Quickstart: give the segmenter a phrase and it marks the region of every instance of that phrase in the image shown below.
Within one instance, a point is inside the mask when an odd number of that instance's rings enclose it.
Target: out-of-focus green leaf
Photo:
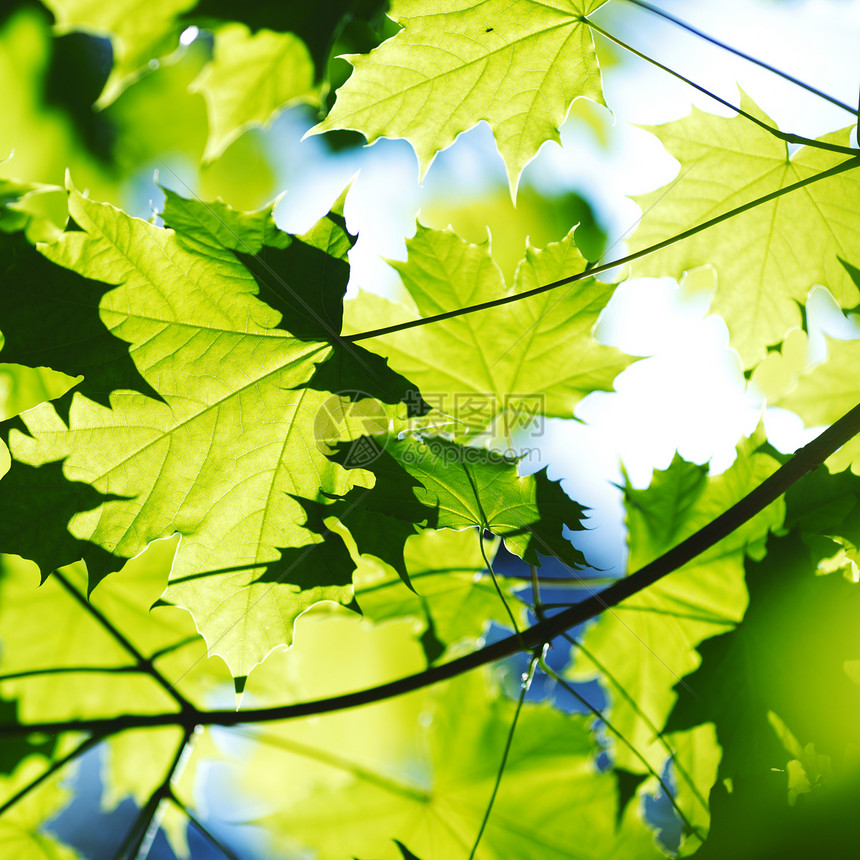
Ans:
[[[854,716],[860,706],[860,687],[849,677],[848,664],[860,655],[855,633],[860,597],[857,584],[837,575],[815,576],[815,562],[797,531],[782,538],[768,540],[768,553],[759,561],[746,563],[751,605],[738,629],[700,644],[701,666],[676,687],[677,701],[667,727],[671,730],[713,721],[723,750],[718,782],[711,797],[713,826],[711,838],[697,857],[773,858],[819,852],[836,857],[858,839],[856,812],[858,765],[856,754],[860,737]],[[804,777],[809,789],[797,796]]]
[[[192,91],[202,93],[206,100],[209,123],[209,134],[204,155],[205,160],[217,158],[237,136],[253,125],[268,125],[278,113],[293,103],[317,101],[312,60],[304,43],[292,34],[261,30],[252,35],[242,24],[224,25],[215,32],[214,56],[191,86]]]
[[[659,773],[669,753],[659,734],[677,696],[672,687],[700,663],[696,649],[700,642],[734,627],[742,618],[748,600],[743,578],[743,564],[746,553],[760,555],[767,533],[782,523],[784,507],[780,500],[719,543],[695,558],[684,567],[606,613],[587,633],[583,643],[598,663],[592,663],[584,653],[576,653],[573,677],[602,675],[613,702],[609,715],[613,724]],[[735,464],[724,474],[707,479],[702,468],[685,462],[677,456],[668,470],[656,473],[648,490],[626,488],[629,558],[629,570],[638,570],[723,512],[775,470],[777,463],[767,455],[756,453],[757,441],[755,437],[741,444]],[[618,765],[631,772],[642,772],[642,762],[621,744],[616,753]],[[707,787],[699,790],[707,797]]]
[[[86,606],[87,573],[81,564],[68,567],[39,586],[39,572],[32,563],[5,556],[0,584],[0,625],[3,629],[0,671],[2,692],[18,701],[18,722],[59,721],[130,713],[153,713],[178,710],[178,704],[117,637],[122,637],[181,694],[200,707],[218,700],[217,690],[230,690],[230,676],[219,658],[207,659],[205,645],[188,613],[170,605],[151,608],[163,591],[177,542],[158,542],[127,565],[119,575],[105,579],[91,595],[92,611]],[[110,811],[128,796],[142,806],[161,780],[182,734],[176,727],[126,732],[110,737],[104,766],[102,807]],[[33,619],[26,627],[13,621],[22,616]]]
[[[98,102],[101,107],[108,105],[154,61],[178,48],[178,34],[175,23],[178,16],[195,5],[196,0],[119,0],[109,3],[90,0],[46,0],[46,4],[54,14],[59,32],[68,32],[76,29],[110,37],[113,49],[113,67]]]
[[[7,857],[25,860],[83,860],[81,855],[61,842],[54,834],[44,831],[45,822],[62,811],[72,797],[70,791],[60,785],[58,779],[52,779],[38,791],[28,795],[0,817],[0,849]],[[50,761],[38,756],[31,756],[23,761],[10,777],[0,777],[0,798],[6,799],[37,778],[50,765]],[[77,743],[66,734],[57,758],[70,751]]]
[[[270,833],[269,853],[283,855],[309,848],[320,858],[369,857],[390,860],[403,857],[393,840],[399,841],[420,857],[460,856],[469,852],[488,803],[516,704],[495,691],[486,672],[477,671],[447,684],[351,712],[280,724],[263,730],[264,742],[243,751],[253,763],[242,784],[268,811],[257,820]],[[595,757],[599,751],[582,715],[568,716],[545,704],[524,704],[504,776],[476,857],[532,860],[537,849],[542,856],[648,860],[662,856],[633,804],[616,830],[616,790],[614,774],[596,770]],[[407,648],[411,636],[405,624],[371,628],[356,623],[347,648],[345,641],[331,643],[347,657],[343,669],[357,685],[378,674],[378,664],[370,657],[374,639],[385,637],[388,660]],[[329,684],[324,654],[305,650],[310,637],[300,637],[301,697],[313,697]],[[338,625],[323,624],[334,638],[341,635]]]

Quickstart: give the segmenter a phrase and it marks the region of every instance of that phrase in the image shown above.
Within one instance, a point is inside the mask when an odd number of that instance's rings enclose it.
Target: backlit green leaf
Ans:
[[[68,233],[43,252],[54,261],[89,278],[117,285],[102,296],[97,310],[105,326],[127,344],[133,363],[161,400],[128,390],[113,391],[104,405],[75,393],[67,407],[67,420],[48,404],[26,413],[20,426],[9,431],[9,446],[17,463],[10,475],[23,475],[22,469],[63,460],[64,487],[98,491],[92,499],[64,502],[72,535],[122,559],[136,555],[151,541],[178,532],[184,536],[174,565],[171,598],[194,611],[200,629],[241,675],[273,647],[290,642],[293,618],[317,600],[352,601],[351,567],[308,580],[300,566],[321,538],[304,528],[306,513],[294,496],[315,499],[321,490],[342,495],[362,476],[325,459],[324,448],[308,443],[316,413],[330,395],[304,387],[332,350],[324,340],[298,340],[288,333],[289,315],[310,285],[300,283],[294,290],[277,270],[267,273],[268,297],[280,310],[257,299],[260,285],[234,254],[201,228],[183,243],[174,232],[131,218],[108,206],[94,203],[71,192],[71,213],[83,230]],[[270,232],[271,211],[263,211],[239,239],[252,256]],[[316,326],[320,336],[326,329],[313,306],[293,316]],[[91,573],[91,584],[111,568],[104,560]],[[327,290],[342,294],[346,280],[333,279]],[[330,248],[333,234],[328,228],[319,240]],[[224,569],[221,575],[198,578],[197,573]],[[282,557],[284,547],[305,548]],[[315,233],[304,244],[312,252]],[[256,583],[268,566],[267,582]],[[14,493],[8,478],[2,490]]]
[[[633,361],[615,348],[600,345],[592,335],[599,316],[615,288],[590,278],[528,299],[365,341],[368,347],[388,357],[393,367],[418,385],[427,401],[443,414],[437,419],[445,430],[458,434],[480,432],[492,426],[500,414],[504,422],[494,430],[501,438],[520,428],[539,436],[540,426],[531,423],[539,415],[571,417],[576,403],[590,390],[611,390],[613,379]],[[406,263],[394,263],[422,318],[528,290],[584,270],[587,263],[576,248],[572,231],[561,241],[542,250],[528,248],[513,286],[507,288],[487,246],[467,243],[449,230],[437,231],[419,226],[415,237],[407,242],[409,257]],[[367,331],[416,318],[407,308],[363,291],[359,298],[346,304],[346,329],[351,332]]]
[[[634,275],[676,277],[700,265],[714,264],[719,284],[711,309],[725,318],[733,346],[739,351],[747,368],[763,359],[766,347],[781,342],[790,328],[800,326],[800,308],[814,284],[826,284],[842,307],[853,307],[860,299],[860,293],[839,260],[860,242],[860,219],[854,205],[860,191],[860,172],[852,170],[815,183],[755,208],[632,264]],[[687,118],[649,129],[681,164],[679,177],[673,185],[635,199],[643,210],[643,219],[628,245],[631,251],[647,247],[718,215],[847,161],[850,156],[807,146],[789,157],[787,145],[740,115],[729,120],[694,110]],[[848,146],[850,129],[821,138],[826,142]],[[744,95],[741,107],[764,121],[770,120]]]
[[[484,120],[489,123],[506,166],[512,190],[516,188],[521,172],[546,140],[560,141],[558,130],[574,98],[585,97],[602,102],[600,79],[591,33],[582,18],[601,6],[606,0],[515,0],[459,0],[455,2],[393,0],[389,14],[404,29],[368,55],[348,55],[356,71],[339,92],[335,106],[316,131],[340,128],[360,131],[370,143],[380,137],[407,138],[416,151],[423,176],[437,152],[453,143],[457,135]]]

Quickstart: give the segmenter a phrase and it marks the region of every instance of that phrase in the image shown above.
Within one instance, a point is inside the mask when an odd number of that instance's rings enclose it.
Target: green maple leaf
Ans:
[[[303,237],[292,238],[275,230],[270,208],[250,216],[233,215],[223,204],[173,204],[169,218],[184,221],[191,232],[183,236],[129,217],[105,204],[95,204],[72,190],[69,209],[81,230],[64,234],[56,244],[41,248],[47,258],[101,284],[98,312],[104,327],[125,343],[136,370],[161,399],[126,389],[111,392],[105,404],[73,392],[61,413],[48,403],[29,411],[6,433],[15,464],[0,486],[4,504],[15,512],[30,480],[59,527],[48,540],[39,540],[44,521],[19,537],[8,525],[10,549],[21,545],[47,569],[83,556],[92,565],[90,585],[152,541],[178,532],[184,537],[175,561],[170,599],[192,610],[202,633],[238,674],[244,674],[273,647],[291,642],[293,619],[318,600],[353,601],[349,565],[313,578],[313,548],[324,539],[305,527],[307,513],[296,497],[316,499],[321,491],[341,495],[368,476],[348,471],[325,457],[325,446],[313,443],[313,418],[332,394],[307,387],[319,365],[336,351],[321,336],[338,337],[332,321],[321,315],[345,290],[347,238],[335,215]],[[266,304],[257,298],[261,285],[228,246],[240,244],[250,262],[271,242],[288,262],[291,252],[305,262],[300,275],[326,259],[328,280],[290,285],[291,272],[266,271]],[[361,349],[340,346],[341,360],[362,364]],[[308,338],[300,340],[286,331],[291,317]],[[221,240],[213,222],[227,233]],[[314,293],[319,305],[304,301]]]
[[[732,345],[739,351],[747,368],[764,358],[766,347],[781,342],[788,330],[801,324],[800,308],[814,284],[826,285],[843,307],[853,307],[860,298],[860,292],[840,262],[860,240],[860,219],[854,206],[860,192],[860,173],[850,171],[822,180],[736,216],[727,221],[633,263],[633,275],[681,277],[684,271],[711,263],[717,270],[718,288],[711,308],[727,322]],[[678,183],[635,199],[645,214],[629,245],[631,251],[642,249],[746,203],[817,174],[848,159],[846,155],[806,146],[789,158],[787,144],[740,116],[728,119],[707,114],[694,108],[689,117],[649,129],[682,165]],[[850,128],[821,138],[826,142],[848,146]],[[771,121],[744,95],[740,101],[744,110],[766,122]]]
[[[589,26],[581,19],[601,6],[606,0],[574,0],[570,2],[527,0],[458,0],[454,2],[393,0],[389,14],[404,29],[368,55],[347,55],[355,70],[343,87],[331,112],[314,130],[349,129],[360,131],[370,143],[380,137],[405,138],[414,146],[423,176],[437,152],[449,146],[460,133],[485,120],[489,123],[507,168],[511,188],[515,189],[521,172],[546,140],[560,141],[559,129],[574,98],[587,97],[602,103],[599,71]]]
[[[858,361],[860,361],[860,341],[850,341],[838,340],[825,335],[827,343],[827,359],[813,367],[806,370],[797,378],[796,384],[783,395],[773,398],[770,403],[797,413],[807,426],[831,425],[860,401],[860,381],[857,374]],[[855,474],[860,474],[860,439],[856,436],[826,460],[827,467],[835,473],[850,467]]]
[[[618,729],[659,773],[669,752],[658,736],[675,702],[674,685],[700,663],[696,647],[705,639],[726,631],[741,621],[747,602],[742,569],[746,553],[759,553],[767,532],[783,523],[783,505],[780,500],[723,540],[662,580],[614,608],[586,633],[583,644],[596,661],[592,664],[585,653],[577,654],[573,677],[593,677],[595,670],[603,675],[614,700],[609,716]],[[656,473],[648,490],[626,488],[629,559],[629,570],[637,570],[672,547],[732,505],[773,472],[777,464],[768,456],[755,452],[756,438],[741,444],[735,464],[724,474],[707,480],[702,467],[687,463],[677,456],[668,470]],[[632,772],[642,772],[643,763],[624,746],[617,746],[618,765]],[[709,785],[699,791],[706,798]]]
[[[505,429],[498,428],[499,436],[528,425],[536,415],[570,417],[577,402],[592,390],[611,390],[614,378],[633,361],[617,349],[600,345],[593,337],[593,328],[616,287],[591,279],[505,305],[372,339],[370,348],[388,357],[392,367],[410,378],[442,415],[436,419],[457,434],[484,431],[502,413]],[[541,250],[528,248],[512,287],[506,289],[502,274],[490,256],[488,244],[476,245],[464,241],[450,230],[438,231],[419,226],[415,237],[407,241],[408,261],[394,264],[422,318],[525,291],[584,270],[587,264],[575,246],[573,230],[561,241]],[[364,291],[345,306],[347,332],[367,331],[416,318],[408,308]]]
[[[318,100],[318,89],[314,84],[314,64],[303,41],[291,33],[277,33],[270,30],[261,30],[253,34],[242,24],[228,24],[214,32],[214,56],[191,85],[191,91],[202,93],[206,101],[209,131],[203,158],[208,161],[219,157],[240,134],[251,126],[268,126],[284,108],[299,102],[314,102]]]
[[[377,449],[375,458],[361,464],[377,476],[373,489],[356,489],[342,501],[342,505],[360,505],[369,516],[379,513],[404,520],[411,527],[416,523],[435,529],[447,528],[459,530],[476,527],[501,537],[509,549],[528,563],[540,566],[540,555],[552,555],[573,568],[586,567],[584,557],[563,535],[564,528],[581,529],[584,509],[565,494],[558,482],[549,480],[545,469],[528,476],[517,475],[516,461],[489,450],[460,445],[442,438],[387,439],[384,449]],[[334,457],[350,467],[350,447],[342,447]],[[359,529],[351,528],[359,548],[363,552]],[[400,570],[395,559],[382,558]]]

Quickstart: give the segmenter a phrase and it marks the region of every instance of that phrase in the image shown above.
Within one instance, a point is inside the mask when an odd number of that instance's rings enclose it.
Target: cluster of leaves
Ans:
[[[11,857],[74,858],[95,850],[72,832],[69,775],[90,750],[100,749],[102,812],[135,807],[110,855],[143,857],[159,833],[185,858],[202,837],[228,858],[247,854],[201,801],[202,762],[252,799],[271,855],[329,858],[779,856],[802,842],[837,855],[853,837],[860,663],[855,637],[860,457],[856,341],[831,341],[825,363],[791,366],[807,293],[823,285],[846,312],[860,301],[857,151],[847,130],[814,141],[780,131],[746,98],[731,120],[700,113],[651,130],[697,181],[683,180],[638,201],[647,212],[622,260],[586,261],[573,236],[527,251],[509,285],[485,245],[419,225],[399,273],[409,305],[364,292],[345,302],[351,247],[342,201],[301,236],[278,230],[271,207],[249,212],[168,192],[160,221],[143,221],[75,189],[0,179],[0,319],[3,387],[0,460],[0,733],[0,843]],[[203,159],[215,159],[246,130],[298,101],[313,102],[326,114],[314,131],[355,130],[367,138],[406,137],[425,172],[437,153],[482,119],[491,126],[514,194],[523,168],[558,131],[575,98],[603,101],[593,34],[601,1],[551,2],[333,2],[323,16],[307,4],[49,0],[59,33],[75,29],[111,39],[112,64],[98,102],[103,108],[173,52],[190,26],[210,33],[213,52],[189,87],[205,96],[209,127]],[[812,425],[834,424],[816,444],[789,458],[770,448],[762,430],[739,442],[735,464],[720,476],[678,457],[643,490],[625,486],[629,575],[607,587],[569,538],[586,524],[586,511],[543,471],[521,475],[513,451],[517,430],[534,417],[570,418],[581,397],[608,389],[633,359],[593,337],[622,263],[629,275],[681,276],[695,267],[712,266],[719,284],[714,301],[753,383]],[[333,53],[346,43],[354,70],[331,107]],[[540,592],[561,588],[567,608],[557,614]],[[534,676],[554,686],[554,696],[528,693]]]

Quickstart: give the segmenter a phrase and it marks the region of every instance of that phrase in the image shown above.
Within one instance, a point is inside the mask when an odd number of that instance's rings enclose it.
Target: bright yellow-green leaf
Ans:
[[[459,134],[484,120],[490,124],[514,191],[522,171],[546,140],[560,141],[558,131],[574,98],[581,97],[602,101],[600,78],[591,33],[582,19],[606,2],[599,0],[394,0],[389,15],[405,29],[367,55],[349,55],[356,71],[341,89],[331,114],[314,130],[353,129],[362,132],[370,143],[380,137],[405,138],[414,146],[423,176],[437,152],[449,146]]]
[[[254,125],[267,126],[282,109],[299,101],[314,101],[316,97],[313,62],[305,44],[294,34],[260,30],[252,35],[243,24],[231,24],[219,28],[214,35],[214,56],[191,86],[192,91],[201,92],[206,100],[209,125],[209,132],[203,160],[216,159],[241,132]]]
[[[322,487],[332,493],[346,493],[361,473],[348,473],[307,440],[317,411],[330,394],[301,387],[332,350],[326,342],[298,340],[278,326],[282,313],[257,299],[258,283],[231,251],[213,242],[188,249],[169,231],[130,217],[104,204],[95,204],[73,191],[70,198],[72,216],[83,230],[69,233],[43,251],[50,259],[90,277],[119,285],[104,295],[99,313],[106,327],[129,344],[131,359],[164,401],[133,391],[113,391],[108,408],[78,394],[73,397],[67,422],[47,403],[23,415],[27,433],[12,431],[9,444],[14,457],[33,466],[62,459],[66,479],[85,482],[110,498],[91,511],[75,514],[68,526],[77,539],[93,542],[119,557],[133,557],[151,541],[178,532],[183,536],[173,569],[171,599],[194,610],[199,629],[239,674],[245,674],[273,647],[291,642],[293,619],[317,600],[352,601],[348,571],[339,571],[323,585],[312,581],[304,588],[282,583],[300,559],[291,557],[268,582],[255,582],[285,547],[310,547],[322,539],[303,528],[306,513],[292,495],[315,499]],[[223,575],[187,579],[188,575],[227,568]],[[253,253],[254,237],[241,239]]]
[[[790,329],[801,324],[800,308],[814,284],[825,284],[844,308],[857,304],[860,293],[838,258],[849,256],[860,240],[860,216],[855,205],[860,193],[860,171],[853,170],[810,185],[755,208],[632,264],[634,275],[680,277],[684,271],[706,264],[715,265],[719,284],[711,309],[726,319],[732,344],[740,353],[747,368],[764,358],[766,347],[779,343]],[[679,177],[672,186],[635,199],[645,214],[629,245],[631,251],[643,249],[753,200],[824,171],[850,158],[846,155],[806,146],[789,159],[787,145],[742,116],[726,119],[695,110],[685,119],[649,129],[681,164]],[[826,142],[848,146],[850,128],[823,138]],[[741,107],[763,120],[770,122],[746,96]]]
[[[795,386],[784,395],[773,399],[772,404],[795,412],[802,418],[807,426],[813,427],[832,424],[860,402],[860,340],[845,341],[827,337],[828,358],[800,375]],[[826,464],[831,471],[838,472],[850,467],[854,473],[860,475],[860,437],[855,437],[837,452],[827,459]]]
[[[459,434],[480,432],[493,425],[500,413],[505,425],[494,429],[501,436],[528,425],[537,414],[571,418],[576,403],[591,390],[610,390],[615,376],[633,361],[617,349],[600,345],[592,335],[599,315],[614,291],[614,286],[589,279],[520,301],[361,342],[388,358],[392,367],[417,384],[426,400],[444,415],[437,420],[450,422],[441,429]],[[586,263],[575,246],[572,230],[565,239],[542,250],[528,248],[513,286],[507,288],[486,244],[478,245],[465,242],[449,230],[437,231],[419,226],[415,237],[407,242],[409,257],[406,263],[394,263],[422,318],[531,289],[585,269]],[[346,325],[352,332],[366,331],[416,318],[407,308],[365,291],[357,299],[345,305]]]
[[[666,741],[672,752],[672,775],[675,788],[673,795],[676,802],[684,814],[688,828],[694,828],[684,833],[678,856],[684,857],[693,854],[701,845],[708,832],[710,821],[708,797],[716,779],[721,756],[721,751],[713,724],[707,723],[685,732],[666,733]]]
[[[13,364],[0,364],[0,420],[4,420],[47,400],[53,399],[64,394],[75,382],[64,374],[45,368],[31,368]]]

